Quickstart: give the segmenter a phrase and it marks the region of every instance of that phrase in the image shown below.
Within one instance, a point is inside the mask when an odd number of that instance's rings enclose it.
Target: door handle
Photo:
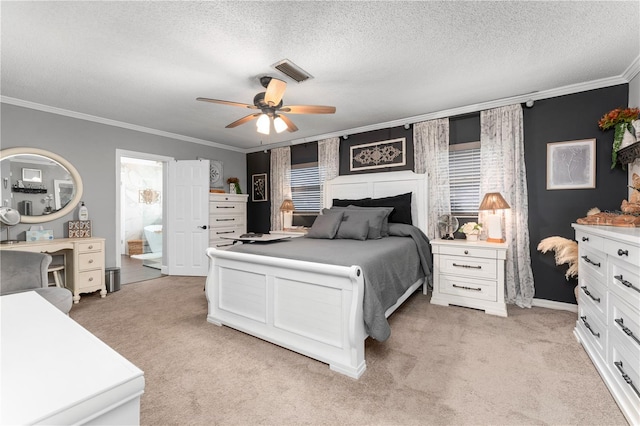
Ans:
[[[207,225],[203,225],[205,226],[198,226],[198,228],[206,230],[208,228]]]

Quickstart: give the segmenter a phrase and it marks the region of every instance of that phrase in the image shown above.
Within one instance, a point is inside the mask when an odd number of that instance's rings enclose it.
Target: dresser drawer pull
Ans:
[[[581,288],[585,294],[591,298],[596,302],[600,303],[600,300],[602,299],[594,297],[587,289],[587,286],[582,286]]]
[[[628,281],[623,279],[623,274],[616,276],[613,277],[625,286],[629,288],[631,288],[639,292],[640,292],[640,288],[637,287],[632,284],[632,283]]]
[[[615,361],[614,363],[615,365],[619,371],[623,379],[628,384],[629,384],[636,394],[640,397],[640,392],[635,386],[633,383],[632,379],[625,373],[623,369],[623,365],[622,361]]]
[[[234,245],[233,241],[232,243],[222,244],[217,244],[216,247],[223,247],[230,246]]]
[[[589,241],[589,238],[587,237],[582,237],[582,241],[585,242]]]
[[[93,277],[91,277],[87,280],[90,282],[93,281]]]
[[[587,317],[586,316],[582,316],[580,317],[588,330],[596,337],[600,338],[600,333],[598,332],[599,333],[594,332],[590,325],[587,321]]]
[[[628,327],[624,326],[623,318],[617,318],[619,319],[615,319],[615,321],[621,328],[623,332],[634,340],[636,341],[636,343],[640,345],[640,341]]]
[[[619,250],[617,252],[618,256],[628,256],[628,250],[617,249]]]
[[[483,289],[479,288],[473,288],[465,286],[461,286],[454,284],[453,283],[453,287],[462,289],[467,290],[481,291]]]
[[[236,207],[234,206],[216,206],[217,209],[233,209]]]
[[[89,249],[93,249],[93,245],[89,245],[88,248]]]
[[[476,266],[460,264],[453,263],[453,266],[458,267],[466,268],[471,269],[480,269],[483,267],[481,266]]]
[[[225,219],[216,219],[216,221],[235,221],[235,218],[227,218]]]
[[[95,261],[93,259],[89,259],[88,263],[91,264]]]
[[[598,262],[598,263],[595,262],[590,259],[585,255],[586,256],[582,256],[582,257],[585,261],[586,262],[591,264],[597,267],[600,267],[601,265],[602,264]]]
[[[218,235],[223,234],[228,234],[236,232],[234,231],[216,231],[217,236]]]

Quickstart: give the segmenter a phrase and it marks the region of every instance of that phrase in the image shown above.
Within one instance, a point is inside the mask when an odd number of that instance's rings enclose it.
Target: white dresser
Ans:
[[[430,241],[432,247],[433,259],[434,287],[430,303],[441,305],[455,305],[485,310],[489,314],[507,317],[507,311],[504,299],[504,284],[506,252],[508,247],[506,243],[470,242],[463,240],[444,240],[436,239]]]
[[[579,245],[578,318],[575,330],[576,336],[590,357],[628,421],[632,424],[640,424],[640,229],[603,226],[574,225],[576,240]]]
[[[220,249],[224,249],[233,245],[235,242],[221,237],[236,237],[247,232],[247,194],[210,194],[209,203],[209,247],[214,247]]]

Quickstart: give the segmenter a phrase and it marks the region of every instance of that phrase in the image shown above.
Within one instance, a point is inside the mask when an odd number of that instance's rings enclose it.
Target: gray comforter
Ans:
[[[400,296],[414,283],[421,278],[425,278],[426,282],[431,283],[432,269],[430,245],[427,237],[415,226],[400,224],[389,224],[390,236],[381,239],[361,241],[344,239],[313,239],[304,237],[269,243],[255,243],[238,245],[231,248],[232,251],[345,266],[357,265],[362,268],[365,282],[363,313],[366,332],[376,340],[385,341],[390,335],[390,328],[385,315],[386,310],[395,304]]]

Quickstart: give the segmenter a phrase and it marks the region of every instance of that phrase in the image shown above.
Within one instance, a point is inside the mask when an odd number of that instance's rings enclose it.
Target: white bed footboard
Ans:
[[[363,318],[363,303],[364,281],[361,269],[357,266],[346,267],[219,250],[209,247],[206,254],[210,259],[209,271],[206,283],[206,294],[209,307],[207,321],[217,325],[225,325],[329,364],[331,369],[357,379],[365,372],[364,342],[366,337]]]

